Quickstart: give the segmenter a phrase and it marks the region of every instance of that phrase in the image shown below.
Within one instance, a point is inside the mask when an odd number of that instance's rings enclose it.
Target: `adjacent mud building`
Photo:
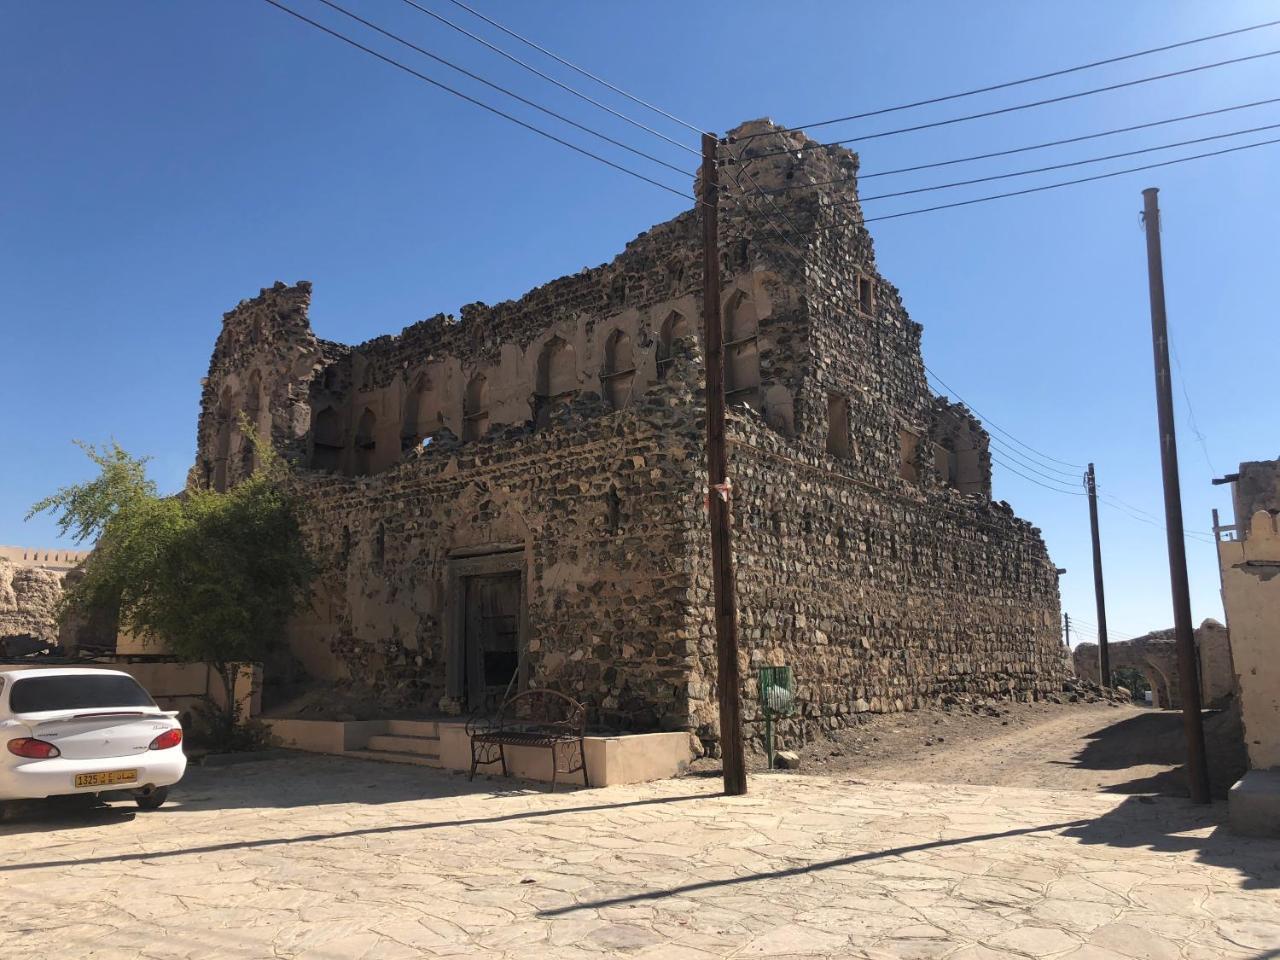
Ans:
[[[193,482],[226,488],[254,469],[254,453],[239,427],[242,412],[292,465],[310,508],[309,535],[325,568],[310,614],[293,623],[288,642],[312,675],[370,686],[391,712],[469,709],[517,683],[552,687],[587,701],[595,724],[624,729],[691,729],[710,744],[717,736],[705,474],[699,218],[691,210],[640,235],[615,259],[492,307],[478,302],[354,347],[319,339],[308,324],[309,284],[276,285],[226,314],[204,387]],[[801,715],[792,734],[807,738],[860,712],[910,709],[952,691],[1030,697],[1059,686],[1065,672],[1056,571],[1037,529],[991,498],[988,436],[970,411],[930,392],[920,356],[921,327],[909,318],[897,290],[878,273],[856,193],[857,156],[757,122],[742,126],[727,152],[753,162],[748,173],[784,212],[797,237],[780,239],[733,183],[740,166],[725,170],[723,276],[729,428],[746,717],[755,719],[754,667],[787,662],[797,671]]]

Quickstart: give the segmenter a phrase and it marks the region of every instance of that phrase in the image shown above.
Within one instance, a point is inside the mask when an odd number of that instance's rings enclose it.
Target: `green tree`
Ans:
[[[287,466],[260,443],[246,422],[246,434],[258,448],[260,468],[226,493],[193,487],[174,497],[162,498],[146,475],[146,459],[133,457],[115,443],[101,448],[79,443],[100,471],[90,482],[65,487],[33,506],[29,516],[46,511],[55,515],[61,531],[81,542],[97,539],[82,578],[70,586],[63,600],[63,615],[74,609],[117,609],[121,627],[162,640],[177,657],[211,663],[221,678],[227,706],[220,716],[229,737],[237,722],[233,695],[236,664],[265,660],[282,642],[287,618],[309,600],[309,587],[315,568],[304,542],[300,521],[301,503],[289,487]]]

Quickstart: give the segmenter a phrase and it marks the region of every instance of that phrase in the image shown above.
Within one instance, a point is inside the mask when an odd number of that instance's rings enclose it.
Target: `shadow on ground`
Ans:
[[[1183,717],[1180,711],[1153,711],[1104,727],[1091,736],[1085,746],[1069,765],[1082,769],[1115,771],[1137,766],[1168,765],[1171,769],[1100,788],[1102,792],[1129,794],[1159,794],[1172,797],[1187,797],[1189,793],[1185,769],[1186,743],[1183,731]],[[1230,786],[1243,775],[1247,767],[1243,736],[1238,710],[1233,706],[1221,711],[1205,711],[1203,720],[1212,794],[1216,799],[1225,799]]]
[[[1192,804],[1188,799],[1169,797],[1130,797],[1108,812],[1092,820],[1065,830],[1064,835],[1086,843],[1126,849],[1145,848],[1156,852],[1190,854],[1199,862],[1236,871],[1242,875],[1242,886],[1247,889],[1280,889],[1280,840],[1253,838],[1234,834],[1224,825],[1225,805],[1220,802],[1209,805]]]

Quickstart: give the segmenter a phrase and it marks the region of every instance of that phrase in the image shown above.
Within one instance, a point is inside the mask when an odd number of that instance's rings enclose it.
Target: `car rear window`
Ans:
[[[97,675],[68,675],[19,678],[14,681],[10,693],[10,709],[14,714],[60,710],[155,706],[154,702],[148,694],[132,677],[112,674]]]

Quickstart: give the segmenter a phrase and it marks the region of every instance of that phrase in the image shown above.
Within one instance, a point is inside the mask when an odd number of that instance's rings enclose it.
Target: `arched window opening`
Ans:
[[[463,441],[470,441],[478,439],[487,431],[489,420],[487,390],[487,381],[484,375],[477,373],[470,380],[465,391],[463,409]]]
[[[758,317],[754,303],[744,292],[738,291],[730,298],[725,311],[724,333],[726,402],[744,403],[759,407],[760,368],[758,344]]]
[[[539,355],[537,367],[533,415],[536,428],[544,427],[549,423],[552,412],[573,400],[578,391],[576,352],[573,347],[559,336],[554,336],[544,345]]]
[[[376,416],[371,408],[365,408],[358,421],[354,438],[354,473],[358,475],[366,475],[372,473],[376,466]]]
[[[343,447],[341,420],[337,410],[331,407],[327,407],[317,413],[313,421],[312,436],[312,467],[319,470],[336,471],[341,467]]]
[[[223,389],[214,414],[214,443],[213,478],[212,485],[215,490],[223,493],[227,488],[233,424],[233,399],[229,388]]]
[[[421,444],[424,437],[434,428],[426,407],[430,400],[429,393],[431,385],[425,374],[420,374],[413,382],[405,398],[401,434],[401,450],[406,451]]]
[[[631,337],[619,328],[611,334],[605,344],[604,368],[601,377],[603,392],[611,407],[616,410],[627,406],[634,390],[636,369]]]
[[[673,344],[675,340],[689,336],[691,331],[687,320],[680,312],[672,311],[664,320],[659,332],[657,355],[657,374],[660,379],[664,379],[673,359]]]
[[[260,421],[262,382],[261,373],[255,369],[251,375],[245,398],[244,415],[253,432],[252,436],[246,435],[242,437],[241,457],[242,477],[248,477],[253,474],[259,461],[255,442],[269,442],[269,437],[265,436]]]

